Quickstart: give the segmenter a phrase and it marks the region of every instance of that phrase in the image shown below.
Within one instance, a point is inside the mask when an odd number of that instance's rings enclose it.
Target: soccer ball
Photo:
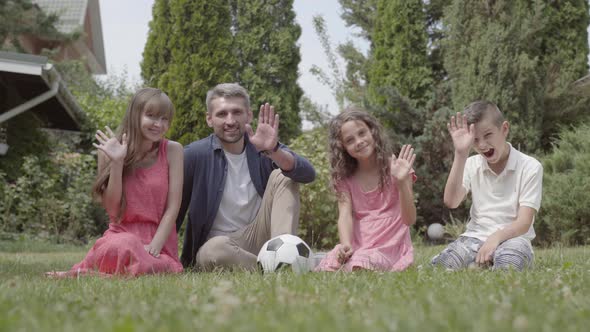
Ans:
[[[427,234],[430,239],[435,240],[439,240],[443,238],[445,231],[444,232],[444,227],[439,223],[433,223],[428,226],[427,230]]]
[[[289,269],[297,273],[304,273],[309,271],[313,254],[309,246],[303,240],[296,236],[289,234],[282,234],[266,242],[262,247],[258,255],[257,262],[259,269],[264,273],[270,273],[281,270]]]

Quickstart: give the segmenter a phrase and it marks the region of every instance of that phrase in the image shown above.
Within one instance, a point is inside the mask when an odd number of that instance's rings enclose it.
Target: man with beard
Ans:
[[[293,152],[278,141],[279,116],[268,103],[261,106],[256,132],[250,126],[253,116],[247,91],[235,82],[218,85],[207,93],[206,101],[207,107],[206,122],[214,130],[212,135],[186,146],[184,153],[184,182],[181,206],[177,221],[177,230],[181,228],[187,209],[189,213],[181,259],[185,267],[194,266],[203,271],[210,271],[216,268],[227,268],[251,270],[256,269],[256,257],[263,244],[271,238],[285,233],[294,234],[297,230],[299,214],[299,194],[298,183],[309,183],[315,179],[315,171],[309,161]]]

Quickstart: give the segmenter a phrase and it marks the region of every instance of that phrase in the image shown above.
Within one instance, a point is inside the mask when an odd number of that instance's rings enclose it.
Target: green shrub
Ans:
[[[37,156],[25,156],[19,177],[14,181],[7,181],[4,174],[0,172],[0,231],[8,233],[28,233],[43,238],[55,239],[59,242],[86,242],[89,238],[97,235],[105,229],[106,225],[104,212],[91,201],[90,190],[94,177],[94,170],[96,166],[93,156],[75,153],[57,152],[51,156],[49,165],[43,164]]]
[[[58,68],[62,77],[68,84],[68,88],[87,117],[81,132],[83,132],[91,142],[95,140],[94,135],[97,129],[103,130],[106,125],[115,131],[124,115],[129,102],[133,94],[139,87],[127,81],[125,72],[112,74],[102,79],[95,79],[86,69],[84,63],[78,60],[71,60],[57,64]]]
[[[327,132],[325,128],[320,127],[309,131],[305,132],[290,144],[290,148],[306,158],[311,162],[316,171],[316,178],[314,182],[301,186],[301,202],[299,236],[314,248],[327,249],[332,247],[339,242],[337,226],[338,210],[335,196],[330,186],[330,181],[328,151]]]
[[[7,155],[0,159],[0,232],[31,235],[63,242],[85,242],[90,238],[99,235],[106,227],[107,218],[103,210],[91,202],[90,189],[95,175],[96,163],[93,156],[86,154],[91,149],[96,129],[102,129],[107,125],[116,130],[135,87],[125,81],[125,73],[113,75],[101,80],[94,79],[81,60],[58,62],[56,66],[78,104],[86,115],[80,134],[39,129],[44,126],[27,112],[10,120],[7,124],[7,137],[10,148]]]
[[[562,131],[559,140],[555,142],[553,152],[542,159],[544,170],[542,207],[535,222],[535,228],[537,236],[536,242],[540,244],[545,245],[557,242],[565,244],[590,244],[590,125],[585,124],[576,128]]]
[[[462,220],[454,217],[452,213],[449,213],[449,221],[444,226],[444,230],[448,240],[456,240],[466,231],[466,227],[469,220],[469,217]]]
[[[416,160],[414,167],[418,178],[414,188],[414,192],[418,217],[417,220],[417,227],[426,227],[433,223],[438,223],[445,224],[449,221],[449,210],[444,206],[443,199],[444,188],[453,159],[453,148],[451,139],[447,132],[446,123],[450,117],[451,111],[447,108],[442,108],[430,114],[424,123],[422,135],[415,138]],[[464,205],[453,212],[455,216],[463,216]]]
[[[42,123],[36,118],[32,116],[30,112],[26,112],[13,118],[2,124],[6,129],[6,136],[9,149],[6,155],[0,157],[0,172],[4,173],[7,179],[12,180],[16,179],[19,175],[20,169],[24,161],[24,156],[31,155],[39,155],[43,160],[42,152],[50,149],[51,145],[48,140],[46,133],[40,130]]]

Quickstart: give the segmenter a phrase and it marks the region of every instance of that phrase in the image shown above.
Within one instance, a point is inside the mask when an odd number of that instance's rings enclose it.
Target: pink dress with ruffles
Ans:
[[[112,216],[108,229],[90,250],[83,260],[72,267],[68,274],[72,275],[87,274],[112,275],[124,275],[133,276],[157,273],[181,273],[183,269],[178,257],[177,236],[175,226],[162,249],[159,258],[150,255],[143,247],[151,242],[156,232],[166,207],[169,181],[169,167],[167,157],[167,140],[161,139],[157,162],[149,168],[137,168],[130,174],[124,177],[123,184],[126,201],[126,208],[125,213],[120,223],[114,223]]]
[[[352,241],[353,255],[344,265],[338,262],[337,256],[340,245],[338,245],[326,255],[316,268],[316,271],[351,271],[356,268],[381,271],[400,271],[405,269],[413,263],[413,247],[411,241],[409,227],[402,222],[399,194],[395,181],[392,179],[382,192],[379,188],[365,193],[353,177],[344,180],[339,187],[341,191],[350,193],[352,202],[353,220],[353,237]],[[412,173],[413,181],[417,179]]]

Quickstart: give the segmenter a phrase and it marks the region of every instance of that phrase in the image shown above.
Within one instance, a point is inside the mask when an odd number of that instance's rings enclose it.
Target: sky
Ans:
[[[149,29],[148,24],[151,19],[153,0],[133,0],[129,1],[113,0],[99,0],[107,69],[108,75],[122,75],[126,72],[129,83],[140,82],[140,64]],[[312,19],[314,15],[324,15],[332,43],[336,45],[351,40],[363,50],[367,50],[369,44],[354,35],[357,30],[346,27],[340,16],[341,11],[338,0],[294,0],[294,7],[297,23],[302,27],[302,34],[299,40],[301,59],[299,70],[300,77],[298,81],[305,94],[309,96],[313,101],[321,105],[327,105],[329,111],[334,114],[338,112],[337,104],[329,88],[321,84],[309,71],[314,64],[322,68],[327,68],[327,61],[318,38],[313,28]]]

